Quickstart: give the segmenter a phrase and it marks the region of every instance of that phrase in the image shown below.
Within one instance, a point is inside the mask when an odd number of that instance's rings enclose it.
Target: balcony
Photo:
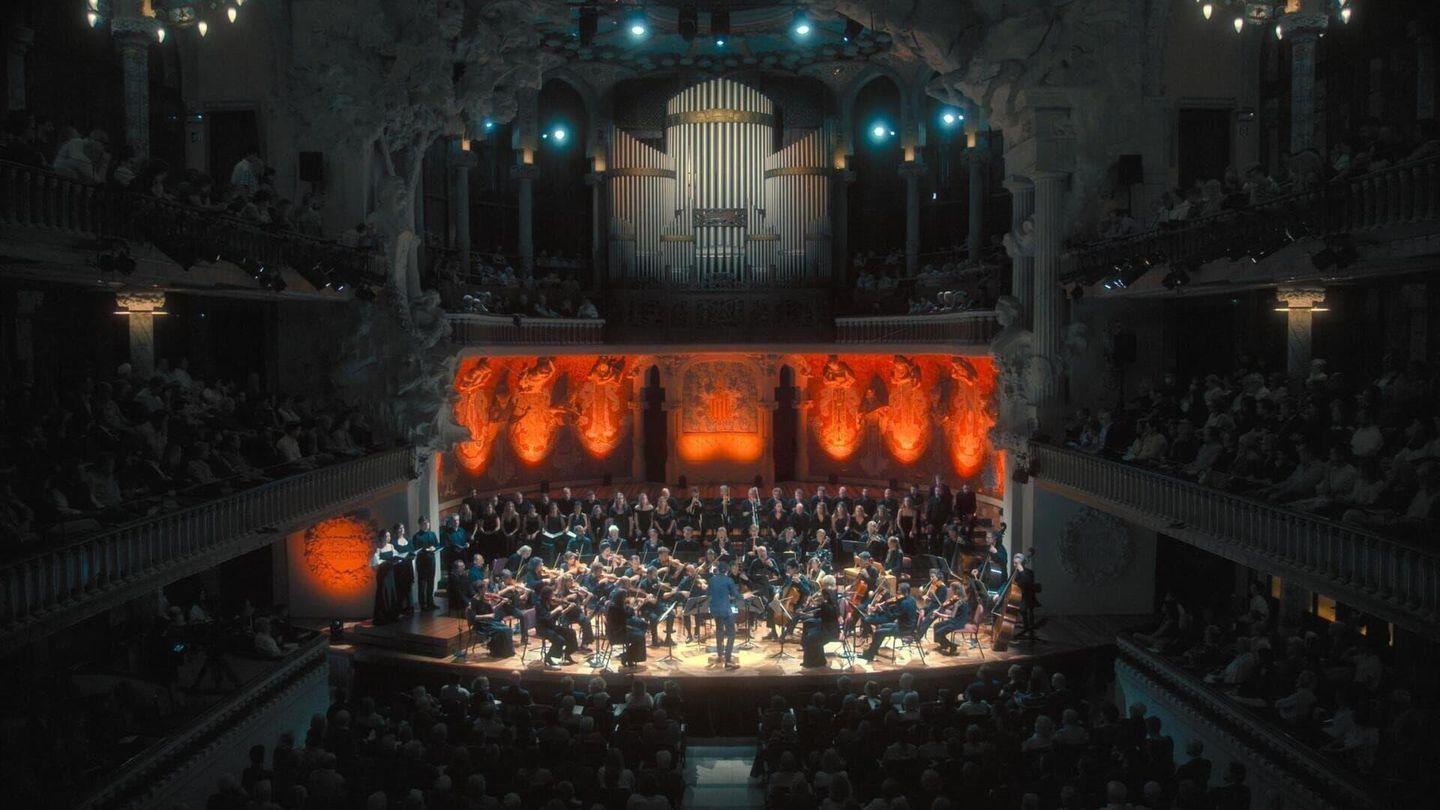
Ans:
[[[606,322],[602,319],[546,318],[483,314],[451,314],[447,316],[452,328],[451,337],[454,342],[467,345],[598,345],[604,343]]]
[[[1232,250],[1264,249],[1272,252],[1293,239],[1307,237],[1315,241],[1348,234],[1369,242],[1397,243],[1392,248],[1375,252],[1376,261],[1393,260],[1407,255],[1422,256],[1433,252],[1433,246],[1404,246],[1405,241],[1435,233],[1440,222],[1440,157],[1429,157],[1269,199],[1244,207],[1184,221],[1176,227],[1157,229],[1098,242],[1076,249],[1071,256],[1073,262],[1063,277],[1064,283],[1092,284],[1115,272],[1115,268],[1135,263],[1197,266],[1227,258],[1237,260]],[[1238,266],[1250,274],[1250,261]],[[1325,271],[1332,278],[1339,267]]]
[[[1379,617],[1435,638],[1440,638],[1440,551],[1415,545],[1302,512],[1285,509],[1244,496],[1216,490],[1150,470],[1069,449],[1034,442],[1031,474],[1040,486],[1113,513],[1252,568],[1266,571]]]
[[[130,281],[164,284],[176,269],[197,270],[186,278],[187,285],[235,286],[238,280],[248,289],[256,289],[254,284],[231,268],[229,273],[208,273],[215,264],[255,267],[293,268],[317,291],[323,288],[328,275],[353,285],[385,283],[386,259],[373,251],[347,247],[314,236],[271,228],[223,212],[206,210],[152,196],[101,185],[88,185],[33,166],[0,161],[0,241],[7,245],[1,259],[15,259],[14,267],[44,280],[65,280],[60,273],[67,268],[84,268],[83,282],[93,283],[95,254],[127,245],[138,262],[141,275]]]
[[[954,313],[836,318],[836,342],[842,344],[895,343],[941,343],[953,346],[987,346],[1000,329],[995,313],[989,309]]]
[[[1298,806],[1320,810],[1331,808],[1375,808],[1385,803],[1375,798],[1376,789],[1368,783],[1363,787],[1347,777],[1347,768],[1284,732],[1227,696],[1224,692],[1174,664],[1123,637],[1117,638],[1116,678],[1128,701],[1132,701],[1142,693],[1151,707],[1178,720],[1179,726],[1195,728],[1208,739],[1207,753],[1216,759],[1217,747],[1228,752],[1231,758],[1244,761],[1268,789],[1283,790]],[[1171,734],[1179,734],[1172,723]]]
[[[323,708],[328,695],[328,635],[316,634],[277,662],[251,665],[270,668],[220,700],[178,733],[154,743],[114,770],[109,781],[77,805],[86,810],[118,810],[122,808],[169,806],[173,801],[197,807],[213,789],[212,781],[197,782],[209,768],[217,765],[229,772],[235,762],[240,762],[251,743],[271,743],[274,738],[263,725],[267,715],[285,717],[288,730],[301,727],[311,711]]]
[[[76,540],[63,542],[20,556],[0,565],[0,651],[8,650],[53,633],[160,586],[273,542],[283,529],[376,491],[416,477],[415,452],[409,448],[397,448],[281,479],[254,488]]]

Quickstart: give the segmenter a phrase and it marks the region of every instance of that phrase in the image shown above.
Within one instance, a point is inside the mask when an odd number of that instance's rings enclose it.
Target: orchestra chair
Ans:
[[[525,632],[525,628],[535,626],[536,617],[535,612],[536,608],[527,608],[522,610],[520,620],[522,636],[520,664],[524,665],[529,650],[531,633]],[[543,656],[545,647],[545,639],[540,636],[542,656]]]
[[[902,630],[896,634],[887,638],[883,647],[877,654],[888,650],[891,654],[891,660],[898,663],[898,651],[908,649],[913,650],[918,656],[922,664],[925,665],[925,656],[921,637],[918,631],[919,624],[917,620],[916,626],[906,630]]]
[[[978,637],[979,629],[985,622],[986,612],[985,602],[981,601],[965,626],[959,630],[962,637],[967,637],[971,648],[979,651],[983,661],[984,657],[983,645],[980,644]]]
[[[594,642],[594,649],[588,661],[593,670],[607,670],[610,664],[613,652],[613,648],[608,629],[602,626],[599,631],[593,634]]]

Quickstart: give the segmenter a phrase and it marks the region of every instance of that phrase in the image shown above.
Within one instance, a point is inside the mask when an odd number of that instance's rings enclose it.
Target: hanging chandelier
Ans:
[[[86,7],[86,20],[92,28],[99,28],[108,23],[113,23],[116,18],[115,6],[119,3],[136,7],[136,14],[121,14],[125,16],[154,19],[157,41],[164,43],[168,29],[195,29],[201,37],[208,35],[210,28],[223,22],[236,23],[246,0],[83,0]]]
[[[1284,37],[1284,16],[1292,14],[1300,14],[1310,11],[1303,0],[1195,0],[1205,20],[1211,20],[1217,17],[1229,21],[1238,35],[1249,25],[1273,25],[1277,40]],[[1314,11],[1318,15],[1346,24],[1350,21],[1353,11],[1353,0],[1321,0]]]

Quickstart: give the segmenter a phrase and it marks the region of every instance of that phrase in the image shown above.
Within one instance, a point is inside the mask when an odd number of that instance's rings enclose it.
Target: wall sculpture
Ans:
[[[753,363],[743,360],[698,361],[685,367],[681,379],[681,413],[678,421],[677,452],[681,459],[691,462],[719,460],[746,463],[759,461],[767,449],[761,422],[761,401],[757,369]]]
[[[328,519],[314,525],[305,532],[303,543],[304,563],[303,568],[307,578],[322,592],[336,598],[350,598],[360,595],[373,588],[373,578],[370,566],[370,560],[378,530],[370,521],[356,516],[341,516]]]

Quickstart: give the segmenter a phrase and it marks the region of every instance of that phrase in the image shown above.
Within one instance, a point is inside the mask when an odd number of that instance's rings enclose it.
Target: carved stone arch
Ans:
[[[558,81],[572,88],[580,97],[584,105],[586,117],[585,147],[587,156],[593,157],[599,140],[599,128],[602,115],[600,97],[595,87],[583,76],[568,65],[562,65],[546,71],[542,77],[541,88],[549,81]]]
[[[848,154],[854,154],[854,106],[860,92],[871,82],[883,78],[893,82],[900,96],[901,116],[900,126],[904,128],[909,125],[913,111],[912,89],[901,73],[888,65],[880,64],[869,64],[852,78],[846,87],[839,94],[842,138]]]

